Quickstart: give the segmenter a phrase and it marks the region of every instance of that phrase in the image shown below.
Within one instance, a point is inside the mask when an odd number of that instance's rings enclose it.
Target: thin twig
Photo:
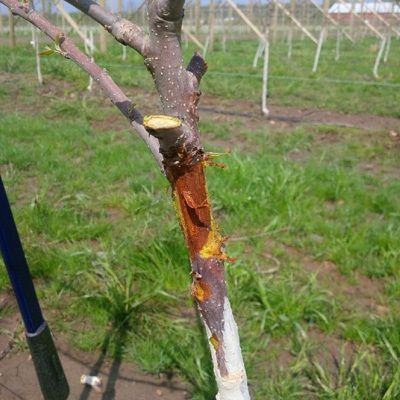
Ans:
[[[102,26],[113,35],[116,40],[125,45],[134,49],[143,56],[145,56],[148,50],[148,38],[140,28],[130,21],[120,17],[103,8],[99,4],[92,0],[65,0],[70,4],[91,18]]]
[[[0,2],[10,9],[12,13],[21,17],[29,22],[38,28],[54,41],[58,39],[60,49],[59,54],[73,61],[93,78],[100,86],[106,94],[128,120],[133,128],[141,137],[145,142],[151,151],[161,169],[163,170],[162,157],[159,151],[159,143],[157,139],[149,135],[143,125],[143,118],[140,112],[134,106],[122,90],[111,78],[106,70],[101,68],[85,54],[74,45],[72,41],[61,32],[58,28],[51,24],[48,20],[31,8],[29,7],[28,3],[22,3],[16,0],[0,0]]]

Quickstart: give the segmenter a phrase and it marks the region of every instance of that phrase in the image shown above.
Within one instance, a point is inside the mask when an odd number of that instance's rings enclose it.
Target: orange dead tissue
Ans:
[[[215,333],[210,337],[209,342],[210,340],[210,342],[213,346],[216,351],[218,350],[219,346],[219,342],[218,338]]]
[[[198,301],[203,302],[207,301],[207,300],[212,294],[211,289],[209,285],[202,282],[200,281],[202,280],[197,280],[196,282],[191,285],[190,286],[191,292],[192,294]]]

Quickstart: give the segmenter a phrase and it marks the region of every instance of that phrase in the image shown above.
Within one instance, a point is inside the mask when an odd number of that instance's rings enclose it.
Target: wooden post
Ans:
[[[375,17],[375,20],[378,20],[382,22],[386,27],[394,32],[398,35],[400,35],[400,31],[387,22],[385,18],[384,18],[376,12],[376,3],[373,4],[375,4],[375,8],[370,7],[369,4],[364,4],[365,8],[369,11],[373,13]]]
[[[307,1],[305,0],[303,0],[301,4],[302,5],[301,12],[301,21],[304,25],[304,21],[306,20],[306,9]],[[302,32],[301,37],[302,42],[304,39],[304,32]]]
[[[209,39],[208,50],[212,52],[214,51],[214,38],[215,18],[215,11],[214,0],[210,0],[209,7],[209,16],[208,20],[209,26]]]
[[[196,46],[200,48],[203,52],[204,53],[206,49],[204,45],[192,34],[186,28],[182,26],[182,31],[192,42],[196,44]]]
[[[292,45],[293,37],[294,23],[292,19],[290,22],[288,36],[288,52],[287,57],[290,58],[291,58],[292,52]],[[292,15],[295,15],[296,0],[291,0],[291,11]]]
[[[227,1],[230,5],[237,13],[242,19],[258,37],[262,40],[264,40],[264,36],[258,29],[246,16],[238,7],[234,2],[233,0],[227,0]]]
[[[218,12],[221,27],[222,29],[222,49],[225,54],[226,50],[226,29],[224,17],[224,6],[223,2],[220,2],[219,5],[219,14]]]
[[[319,60],[320,55],[323,43],[327,35],[328,29],[327,31],[327,27],[328,17],[327,19],[329,4],[329,0],[324,0],[324,2],[323,7],[324,5],[323,14],[323,20],[322,27],[319,38],[317,46],[317,48],[313,66],[312,71],[314,73],[317,71]]]
[[[228,18],[229,22],[228,27],[228,32],[232,32],[233,15],[233,12],[232,7],[229,7],[228,12]]]
[[[250,0],[249,9],[249,16],[250,20],[253,20],[254,8],[254,0]]]
[[[268,37],[269,33],[267,28],[265,36],[264,56],[263,75],[262,100],[262,106],[261,104],[262,112],[265,116],[269,116],[269,111],[267,107],[267,90],[268,78],[269,56],[269,42]]]
[[[274,0],[276,5],[300,28],[305,35],[315,43],[316,43],[317,45],[318,41],[301,22],[296,19],[285,7],[285,6],[280,3],[279,2],[278,0]]]
[[[312,71],[314,74],[317,70],[320,54],[325,36],[326,32],[326,26],[324,25],[321,30],[318,42],[317,47],[316,53],[312,70]]]
[[[279,0],[277,1],[274,0],[274,10],[272,20],[272,44],[274,45],[276,44],[277,36],[278,15],[279,12],[278,3]]]
[[[399,15],[394,12],[394,8],[396,4],[396,3],[393,2],[391,8],[389,7],[388,3],[383,2],[382,0],[378,0],[378,3],[382,5],[387,11],[388,15],[389,13],[392,19],[397,19],[395,20],[400,21],[400,15]]]
[[[69,15],[59,3],[55,2],[53,3],[56,7],[65,18],[67,21],[78,35],[83,39],[86,45],[91,46],[90,42],[86,35],[85,34],[80,28],[73,18]],[[105,29],[100,28],[103,30]],[[93,48],[96,49],[96,47]]]
[[[38,31],[32,24],[31,28],[32,32],[32,42],[31,42],[35,50],[36,56],[36,65],[38,80],[40,86],[44,85],[43,84],[43,78],[41,70],[41,63],[39,51]],[[34,2],[32,2],[32,9],[35,10]]]
[[[66,25],[65,14],[63,11],[61,14],[61,19],[62,23],[61,21],[62,31],[65,32],[66,32]],[[65,9],[64,4],[64,0],[61,0],[61,6],[64,11]]]
[[[330,21],[344,36],[353,43],[354,43],[354,39],[341,28],[340,24],[329,15],[328,11],[325,12],[324,9],[321,8],[315,0],[310,0],[311,3],[320,11],[324,14],[326,19]],[[328,4],[328,0],[324,0],[327,2]]]
[[[335,51],[335,61],[337,62],[339,60],[340,54],[340,48],[341,34],[341,30],[338,29],[337,32],[336,48]]]
[[[14,19],[12,12],[9,9],[9,41],[10,47],[14,49],[16,46],[15,28]]]
[[[353,37],[354,29],[354,0],[351,1],[352,5],[351,3],[350,21],[350,36]]]
[[[391,41],[391,34],[389,30],[387,38],[385,54],[384,55],[383,62],[385,63],[387,62],[390,49]]]
[[[99,28],[100,40],[100,52],[104,54],[105,53],[107,52],[107,39],[106,34],[107,34],[104,28],[102,27]],[[104,8],[106,8],[106,0],[99,0],[99,4]]]
[[[338,0],[338,2],[342,4],[350,11],[351,15],[355,17],[365,24],[371,31],[375,33],[375,35],[379,37],[382,41],[383,40],[385,39],[384,35],[379,32],[373,25],[371,25],[369,21],[364,19],[358,14],[354,11],[354,2],[350,8],[344,1],[345,0]]]
[[[324,0],[323,5],[323,9],[324,13],[323,22],[326,27],[327,27],[326,32],[325,39],[329,38],[328,37],[329,31],[328,26],[329,18],[328,9],[329,11],[330,0]]]
[[[196,35],[199,35],[201,27],[201,15],[200,17],[201,9],[201,0],[196,0],[195,7],[195,29]]]
[[[303,20],[303,24],[308,30],[310,27],[310,9],[309,2],[306,0],[305,4],[306,10],[305,18],[306,18],[304,22]]]

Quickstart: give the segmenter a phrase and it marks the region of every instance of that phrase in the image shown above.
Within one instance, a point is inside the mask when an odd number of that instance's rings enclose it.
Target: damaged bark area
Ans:
[[[193,280],[191,287],[191,292],[196,302],[202,319],[205,325],[214,362],[214,369],[219,390],[217,399],[232,400],[250,399],[248,392],[245,370],[241,354],[237,329],[230,306],[227,293],[224,265],[225,260],[234,261],[224,251],[224,239],[220,234],[218,224],[212,220],[212,212],[205,175],[205,167],[208,162],[207,155],[200,147],[195,153],[188,152],[182,147],[178,145],[182,126],[178,118],[167,116],[152,116],[144,118],[144,125],[148,128],[149,133],[157,137],[160,143],[160,150],[164,156],[165,172],[172,188],[174,207],[187,244],[192,268],[191,273]],[[171,129],[171,117],[175,123],[175,127]],[[160,122],[165,119],[165,126]],[[157,118],[157,124],[153,123]]]
[[[198,128],[197,104],[200,98],[199,83],[207,69],[207,65],[200,53],[195,53],[186,69],[183,64],[180,37],[183,9],[176,4],[182,1],[154,1],[148,1],[150,30],[148,52],[145,57],[145,64],[152,75],[160,95],[164,114],[144,117],[143,123],[149,134],[158,139],[163,160],[164,172],[171,186],[174,206],[189,251],[192,279],[191,290],[206,329],[213,360],[218,389],[217,400],[250,400],[244,366],[241,354],[237,326],[234,320],[227,293],[224,265],[225,260],[233,261],[224,253],[224,240],[220,234],[218,224],[214,223],[205,174],[206,164],[212,164],[201,143]]]

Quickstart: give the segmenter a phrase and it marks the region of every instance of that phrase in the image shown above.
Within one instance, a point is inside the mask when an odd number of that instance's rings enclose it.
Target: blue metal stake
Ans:
[[[19,307],[26,329],[26,335],[43,395],[45,400],[64,400],[68,398],[69,392],[69,387],[48,326],[43,316],[30,274],[28,266],[3,183],[0,175],[0,247],[7,270]]]

